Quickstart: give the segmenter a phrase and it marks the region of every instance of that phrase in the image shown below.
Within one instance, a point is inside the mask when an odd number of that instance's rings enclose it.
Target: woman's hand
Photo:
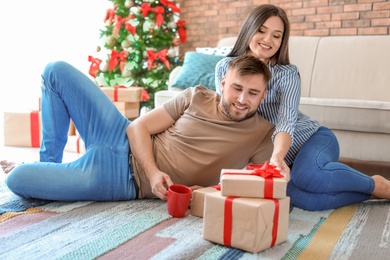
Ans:
[[[274,141],[274,149],[270,160],[270,164],[275,165],[277,170],[283,175],[287,182],[290,180],[290,170],[286,163],[285,163],[284,159],[291,146],[292,140],[291,136],[286,132],[280,132],[276,134]]]
[[[282,174],[288,183],[290,180],[290,169],[283,159],[279,158],[272,157],[270,160],[270,164],[276,166],[276,169]]]
[[[152,191],[152,193],[162,200],[167,200],[168,191],[168,187],[173,184],[172,180],[171,180],[170,176],[163,172],[159,171],[155,172],[151,178],[149,178],[150,183]]]

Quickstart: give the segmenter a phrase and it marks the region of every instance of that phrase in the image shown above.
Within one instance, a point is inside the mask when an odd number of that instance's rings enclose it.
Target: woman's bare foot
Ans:
[[[0,164],[3,172],[7,174],[13,170],[17,164],[14,162],[9,161],[5,160],[1,160],[3,161],[0,161]]]
[[[390,181],[383,177],[384,176],[377,175],[372,176],[373,180],[374,178],[375,186],[374,190],[372,193],[372,198],[379,199],[390,199]]]

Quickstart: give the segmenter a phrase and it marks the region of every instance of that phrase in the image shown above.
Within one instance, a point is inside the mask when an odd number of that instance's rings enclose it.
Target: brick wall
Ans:
[[[364,35],[390,35],[390,1],[370,0],[317,0],[309,1],[287,0],[240,0],[236,1],[230,0],[179,0],[181,11],[181,18],[186,21],[187,31],[187,42],[181,46],[182,53],[193,50],[197,47],[215,46],[218,40],[224,37],[233,36],[237,35],[241,25],[249,11],[257,5],[269,3],[277,5],[281,7],[287,12],[291,25],[291,35],[308,36]]]

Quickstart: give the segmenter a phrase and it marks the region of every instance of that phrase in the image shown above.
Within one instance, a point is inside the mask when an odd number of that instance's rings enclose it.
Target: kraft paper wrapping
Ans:
[[[41,115],[39,111],[29,110],[30,111],[10,112],[4,112],[4,145],[7,146],[33,147],[37,148],[40,147],[40,142],[42,138],[41,127]]]
[[[203,217],[204,209],[204,204],[205,194],[214,192],[218,192],[219,191],[215,188],[211,187],[205,187],[207,188],[203,188],[195,190],[192,192],[192,196],[190,204],[190,214],[194,216]]]
[[[271,193],[271,197],[264,196],[268,193],[265,188],[266,179],[260,176],[250,175],[252,170],[223,169],[222,169],[221,174],[221,192],[223,196],[238,196],[243,197],[262,198],[273,198],[280,199],[286,197],[286,193],[287,183],[284,178],[272,178],[273,183]],[[234,173],[239,173],[235,176]]]
[[[83,141],[79,135],[69,135],[68,138],[67,142],[65,146],[64,151],[77,153],[79,154],[83,154],[86,152],[85,145]]]
[[[127,118],[135,118],[139,116],[140,103],[122,102],[114,102],[115,105],[120,112]]]
[[[70,124],[68,134],[68,136],[71,136],[76,134],[76,129],[74,124],[72,120],[70,120]]]
[[[120,101],[123,102],[141,102],[142,98],[143,88],[137,87],[101,87],[101,88],[106,95],[114,102]]]
[[[224,197],[218,192],[205,194],[205,205],[203,221],[203,238],[212,242],[244,250],[249,252],[256,253],[283,242],[287,241],[288,232],[289,210],[290,198],[286,197],[280,200],[263,199],[253,198],[236,198],[232,200],[232,208],[231,223],[225,218],[227,210],[225,201],[230,197]],[[226,236],[230,233],[230,239],[226,240]],[[277,207],[280,213],[275,214]],[[279,202],[279,208],[275,205]],[[279,224],[274,226],[274,222]]]

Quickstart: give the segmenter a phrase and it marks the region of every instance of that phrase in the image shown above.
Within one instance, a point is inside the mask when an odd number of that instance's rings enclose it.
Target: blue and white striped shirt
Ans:
[[[287,65],[277,65],[272,66],[268,64],[272,77],[268,85],[269,90],[264,100],[258,109],[259,114],[276,126],[272,139],[278,132],[286,132],[292,137],[292,144],[289,151],[284,159],[288,165],[292,164],[299,150],[308,139],[317,131],[320,126],[318,122],[310,118],[299,111],[299,104],[301,91],[300,86],[300,79],[297,66],[291,64]],[[233,57],[227,57],[218,62],[215,75],[216,91],[221,95],[221,81],[226,72],[228,63]]]

